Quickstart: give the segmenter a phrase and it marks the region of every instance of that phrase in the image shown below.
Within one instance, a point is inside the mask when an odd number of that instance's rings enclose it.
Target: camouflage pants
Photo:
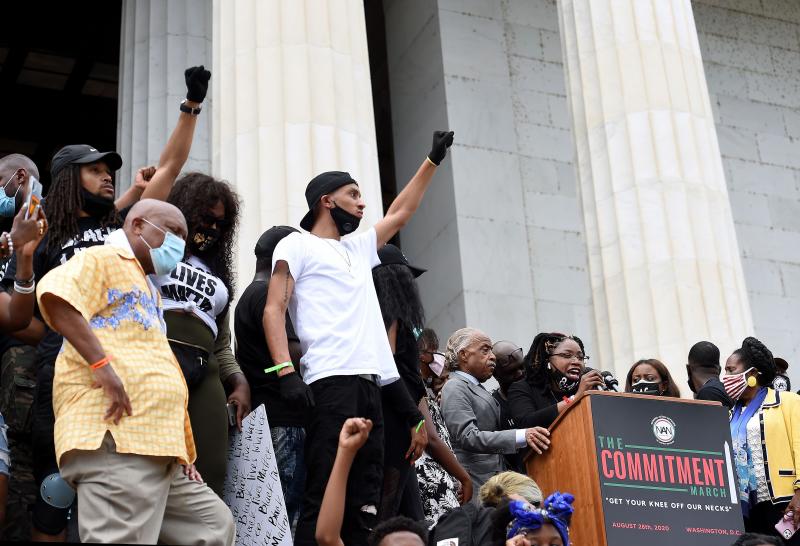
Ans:
[[[37,360],[35,348],[28,346],[16,346],[5,352],[0,359],[0,410],[8,427],[8,436],[11,459],[11,467],[5,523],[0,531],[3,541],[30,541],[31,518],[30,509],[36,498],[36,484],[34,479],[32,463],[33,455],[31,432],[32,414],[31,410],[36,382],[36,366]]]

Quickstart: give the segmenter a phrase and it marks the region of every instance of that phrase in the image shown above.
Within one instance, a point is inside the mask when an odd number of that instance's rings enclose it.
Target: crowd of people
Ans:
[[[38,167],[23,154],[1,157],[0,248],[4,271],[0,294],[1,372],[0,515],[4,540],[233,545],[236,536],[233,516],[221,498],[226,475],[228,436],[256,406],[265,407],[285,505],[296,545],[492,544],[569,546],[574,497],[567,491],[543,491],[525,471],[523,457],[545,453],[551,446],[549,426],[581,395],[594,389],[616,389],[616,378],[586,365],[589,358],[580,337],[554,332],[537,333],[527,349],[467,326],[452,333],[443,345],[427,324],[416,281],[426,270],[410,264],[399,248],[389,243],[413,216],[454,140],[454,132],[436,131],[428,154],[379,222],[357,233],[365,206],[358,183],[347,172],[329,171],[314,177],[305,189],[308,210],[299,227],[273,226],[257,239],[254,277],[231,310],[236,290],[233,265],[241,199],[230,184],[203,173],[182,174],[211,74],[201,66],[185,70],[187,97],[179,106],[178,122],[156,166],[139,168],[133,186],[116,199],[115,173],[124,163],[120,155],[80,144],[63,146],[51,160],[52,185],[40,204],[26,199],[39,175]],[[751,336],[721,364],[719,348],[702,340],[687,351],[687,382],[696,399],[717,401],[729,408],[736,476],[746,531],[736,544],[777,544],[775,522],[800,523],[800,397],[790,392],[786,363]],[[677,398],[681,393],[667,366],[653,357],[635,361],[624,380],[624,392]],[[499,386],[491,392],[484,385],[492,377]]]

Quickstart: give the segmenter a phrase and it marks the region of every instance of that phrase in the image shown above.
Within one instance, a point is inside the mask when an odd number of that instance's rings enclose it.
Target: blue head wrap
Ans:
[[[510,512],[514,518],[511,523],[507,535],[508,539],[526,532],[537,530],[547,523],[552,524],[560,535],[565,546],[569,546],[569,525],[573,511],[574,496],[568,493],[553,492],[543,503],[543,508],[537,508],[526,502],[520,501],[512,501],[509,505]]]

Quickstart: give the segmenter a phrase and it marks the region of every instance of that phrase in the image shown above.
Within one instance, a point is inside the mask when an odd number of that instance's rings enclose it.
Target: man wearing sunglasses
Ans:
[[[500,387],[493,391],[492,396],[499,402],[501,413],[500,422],[504,430],[510,430],[518,428],[515,424],[510,412],[507,396],[509,387],[515,382],[520,380],[524,377],[523,364],[524,351],[520,346],[508,341],[498,341],[493,346],[492,350],[496,358],[496,365],[493,371],[493,376],[497,381]],[[506,454],[505,457],[510,469],[515,471],[522,472],[522,457],[518,452],[513,454]]]

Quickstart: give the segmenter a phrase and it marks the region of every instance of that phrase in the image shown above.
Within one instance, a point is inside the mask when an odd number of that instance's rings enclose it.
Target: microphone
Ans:
[[[601,376],[603,377],[606,388],[606,390],[617,392],[617,388],[619,384],[618,380],[614,376],[611,372],[606,371],[602,371]]]
[[[601,390],[618,392],[617,388],[619,385],[618,381],[611,372],[606,371],[602,371],[596,370],[600,373],[602,377],[604,382],[603,386],[598,387],[598,390]],[[596,369],[586,366],[581,375],[584,375]]]

